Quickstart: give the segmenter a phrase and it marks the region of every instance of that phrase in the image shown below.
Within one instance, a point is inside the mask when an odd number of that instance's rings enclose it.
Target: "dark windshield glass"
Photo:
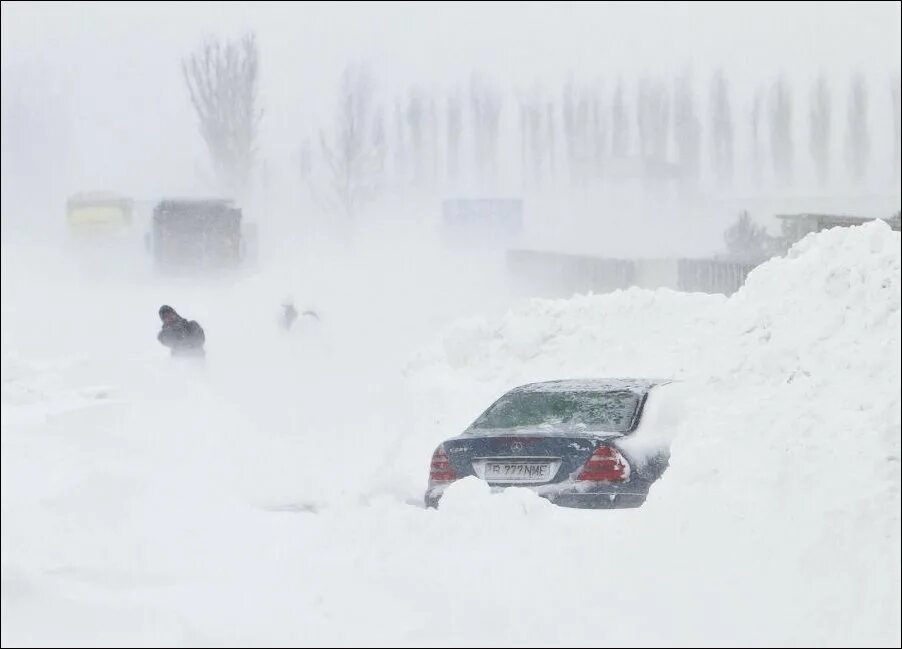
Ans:
[[[629,430],[640,401],[640,395],[630,391],[592,392],[583,391],[557,392],[523,391],[510,393],[502,397],[477,419],[471,428],[482,429],[491,429],[546,425],[572,427],[582,424],[589,428],[614,432],[625,432]]]

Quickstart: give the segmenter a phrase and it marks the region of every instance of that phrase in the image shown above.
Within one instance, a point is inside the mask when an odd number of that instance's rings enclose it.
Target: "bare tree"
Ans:
[[[571,183],[575,181],[578,172],[577,167],[577,155],[576,148],[578,144],[578,135],[576,132],[576,102],[573,82],[571,78],[565,85],[563,89],[562,100],[562,124],[564,140],[563,144]]]
[[[547,151],[549,174],[549,178],[553,181],[556,175],[556,152],[557,132],[554,103],[550,99],[546,105],[546,121]]]
[[[384,111],[381,107],[376,110],[373,120],[372,133],[372,145],[375,153],[376,163],[376,173],[381,177],[385,171],[385,161],[387,153],[387,137]]]
[[[900,77],[896,77],[892,83],[891,92],[893,109],[894,131],[894,167],[896,174],[897,181],[899,172],[902,163],[902,129],[900,129],[900,122],[902,122],[902,112],[900,112]]]
[[[848,169],[857,183],[863,181],[866,173],[870,148],[870,142],[868,128],[868,102],[867,89],[863,75],[858,73],[853,76],[849,91],[847,115],[846,158]]]
[[[669,165],[667,159],[670,121],[669,116],[669,93],[666,83],[651,79],[640,79],[637,100],[637,120],[638,124],[640,152],[642,159],[644,181],[655,185],[667,179]]]
[[[604,172],[604,162],[607,145],[607,125],[602,107],[602,99],[600,87],[596,87],[593,91],[590,100],[591,139],[592,147],[592,159],[596,178],[601,178]]]
[[[763,119],[762,114],[764,101],[763,96],[763,92],[760,88],[756,88],[752,100],[750,115],[751,165],[752,169],[752,174],[755,184],[760,186],[762,179],[762,163],[763,159],[762,148],[762,123]]]
[[[586,91],[577,87],[571,78],[565,85],[563,91],[563,127],[571,182],[581,184],[587,179],[588,171],[590,141],[589,132],[589,103]]]
[[[687,70],[674,82],[674,123],[676,152],[681,171],[681,176],[685,187],[693,187],[697,185],[700,165],[701,133],[701,128],[694,104],[691,74]]]
[[[548,122],[543,114],[545,104],[541,98],[536,98],[530,107],[528,115],[528,128],[530,136],[530,153],[534,170],[535,179],[538,183],[542,181],[542,172],[544,159],[554,155],[549,151],[550,141],[549,128],[553,127],[553,122]]]
[[[669,102],[667,88],[663,82],[652,79],[642,79],[639,84],[637,112],[637,120],[639,127],[640,150],[643,156],[659,162],[666,160],[669,131]]]
[[[302,141],[300,146],[296,154],[296,161],[300,178],[303,183],[307,183],[312,179],[313,165],[313,146],[309,137],[305,137]]]
[[[360,207],[374,197],[381,179],[380,168],[381,153],[378,139],[373,136],[379,132],[378,121],[374,120],[373,97],[373,82],[366,68],[359,65],[350,65],[345,68],[340,85],[334,134],[330,139],[324,131],[320,130],[320,144],[329,175],[329,190],[327,196],[320,196],[319,200],[325,207],[340,210],[350,221],[355,218]]]
[[[646,158],[651,155],[652,143],[651,128],[651,94],[652,82],[647,78],[643,78],[639,80],[636,99],[636,118],[638,137],[638,146],[641,157]]]
[[[612,99],[611,120],[611,136],[612,152],[613,156],[620,158],[625,157],[629,152],[629,128],[627,110],[626,110],[622,80],[618,79],[617,85]]]
[[[525,184],[530,172],[529,142],[530,144],[529,121],[529,99],[518,95],[519,111],[520,143],[520,159],[521,179]]]
[[[733,128],[728,85],[722,70],[718,70],[712,78],[710,100],[711,111],[710,113],[711,125],[712,161],[717,183],[722,186],[728,184],[732,181],[733,167]]]
[[[476,166],[480,179],[493,178],[497,176],[497,158],[500,130],[500,115],[502,99],[501,94],[488,82],[474,74],[471,80],[471,99],[474,146],[476,161]]]
[[[809,141],[809,149],[814,162],[819,186],[823,187],[828,179],[830,156],[831,104],[829,90],[825,76],[821,75],[813,85],[810,96]]]
[[[547,156],[548,137],[545,115],[545,99],[540,88],[537,84],[531,92],[525,93],[519,96],[521,127],[521,154],[523,174],[524,179],[528,179],[535,183],[542,183],[544,160]]]
[[[45,191],[49,180],[66,177],[72,165],[76,160],[72,137],[75,131],[67,101],[67,84],[43,65],[34,61],[22,61],[4,54],[2,64],[3,91],[0,95],[0,151],[0,176],[2,183],[0,194],[0,213],[4,219],[21,210],[25,213],[34,213],[50,207],[57,209],[54,193]],[[9,191],[14,186],[20,191]]]
[[[438,177],[439,171],[440,148],[439,137],[439,120],[435,97],[430,97],[428,102],[426,126],[428,155],[430,166],[429,170],[430,174],[430,182],[434,183]]]
[[[455,90],[448,98],[446,106],[447,150],[447,172],[452,179],[456,179],[459,173],[460,151],[463,122],[463,102],[459,91]]]
[[[792,119],[792,99],[787,82],[781,76],[774,84],[772,88],[770,112],[770,140],[775,179],[778,185],[785,186],[792,184],[793,158]]]
[[[397,99],[395,103],[394,114],[393,119],[395,143],[393,148],[394,170],[395,182],[403,185],[406,181],[408,163],[407,146],[407,140],[405,136],[405,119],[403,110],[401,100]]]
[[[223,41],[216,39],[208,40],[199,51],[182,60],[182,73],[199,122],[200,131],[209,151],[217,178],[223,190],[240,197],[248,191],[256,148],[256,142],[262,111],[257,107],[258,79],[258,52],[254,34],[249,34],[238,40]]]
[[[413,169],[414,181],[418,186],[422,183],[427,167],[425,156],[425,114],[424,99],[420,90],[415,87],[411,89],[406,114],[406,122],[410,136],[410,152]]]

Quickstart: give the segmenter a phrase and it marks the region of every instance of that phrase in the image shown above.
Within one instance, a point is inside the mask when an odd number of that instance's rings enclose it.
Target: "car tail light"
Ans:
[[[612,446],[600,445],[595,450],[578,475],[577,480],[614,482],[619,481],[624,481],[629,478],[630,470],[629,464],[621,454]]]
[[[440,445],[434,452],[432,457],[430,471],[430,482],[451,482],[457,479],[456,473],[451,465],[443,446]]]

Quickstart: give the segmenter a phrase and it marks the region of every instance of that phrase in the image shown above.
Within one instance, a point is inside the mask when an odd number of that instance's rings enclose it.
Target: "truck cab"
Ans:
[[[132,223],[134,207],[132,199],[108,192],[90,192],[72,195],[67,201],[66,208],[66,221],[70,234],[79,237],[92,237],[118,234],[129,229]]]

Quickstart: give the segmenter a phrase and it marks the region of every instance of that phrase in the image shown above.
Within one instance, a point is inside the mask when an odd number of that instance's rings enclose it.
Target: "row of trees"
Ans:
[[[794,95],[784,77],[754,92],[744,120],[738,120],[730,83],[722,71],[714,72],[708,84],[706,111],[702,112],[691,74],[686,72],[671,80],[640,78],[632,95],[620,78],[606,95],[599,84],[566,83],[557,97],[538,86],[515,95],[512,113],[505,111],[505,98],[497,86],[474,74],[468,89],[454,89],[442,99],[416,86],[390,104],[378,101],[375,80],[364,65],[349,65],[341,76],[334,123],[301,142],[298,158],[300,176],[324,205],[352,214],[386,185],[401,187],[454,183],[468,168],[475,178],[490,184],[514,155],[502,155],[503,132],[512,133],[519,146],[519,173],[529,186],[562,180],[581,186],[610,176],[632,174],[652,183],[672,180],[690,191],[698,186],[705,161],[716,186],[729,186],[734,180],[738,131],[747,134],[752,176],[760,182],[768,165],[777,185],[790,186],[797,163],[794,136]],[[220,183],[240,194],[247,189],[256,152],[256,143],[262,112],[258,105],[258,50],[252,35],[236,41],[211,41],[182,62],[183,75]],[[865,180],[870,158],[869,95],[865,77],[856,73],[849,84],[843,129],[832,116],[836,99],[827,78],[821,75],[810,87],[807,108],[808,150],[819,184],[828,184],[835,152],[834,135],[842,134],[846,171],[857,181]],[[899,78],[892,82],[896,166],[900,155]],[[505,115],[516,114],[518,129],[502,129]]]
[[[208,149],[216,176],[221,185],[238,195],[244,195],[248,188],[255,157],[257,141],[262,112],[258,106],[258,78],[259,64],[257,43],[252,33],[237,41],[208,40],[198,52],[181,61],[183,77],[198,120],[200,132]]]

